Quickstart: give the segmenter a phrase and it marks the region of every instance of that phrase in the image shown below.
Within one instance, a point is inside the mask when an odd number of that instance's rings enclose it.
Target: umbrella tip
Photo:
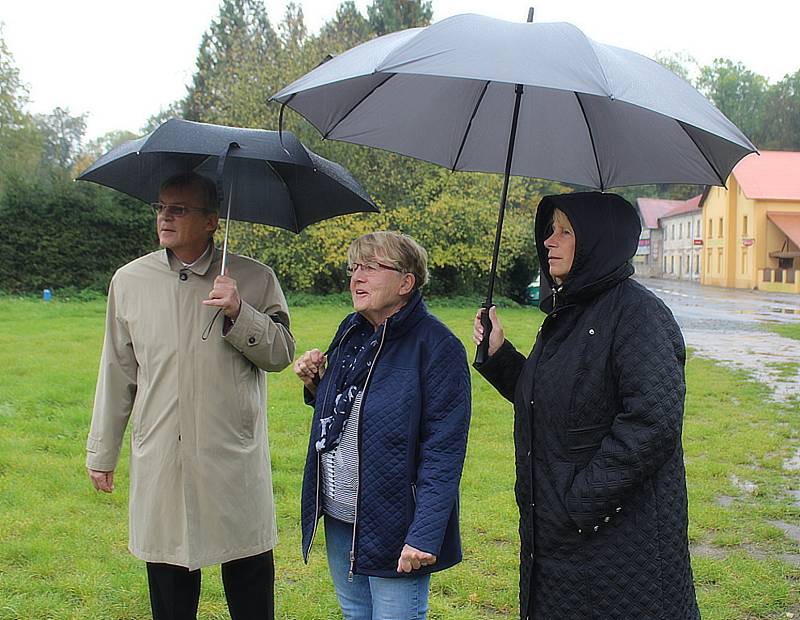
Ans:
[[[534,7],[530,6],[529,9],[528,13],[527,22],[529,23],[533,22],[534,12]]]

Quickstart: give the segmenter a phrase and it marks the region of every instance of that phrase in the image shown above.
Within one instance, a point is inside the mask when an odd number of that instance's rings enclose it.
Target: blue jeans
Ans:
[[[428,609],[428,597],[430,574],[420,575],[409,574],[395,578],[386,578],[354,574],[352,582],[348,580],[353,529],[352,524],[342,522],[325,515],[326,546],[328,562],[339,603],[346,620],[425,620]]]

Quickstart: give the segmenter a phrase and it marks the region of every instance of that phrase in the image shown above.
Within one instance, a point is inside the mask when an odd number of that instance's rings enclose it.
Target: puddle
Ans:
[[[800,526],[777,520],[769,520],[768,523],[782,530],[786,535],[789,538],[800,545]]]
[[[717,361],[727,366],[746,371],[757,380],[769,386],[773,393],[773,399],[786,402],[800,393],[800,340],[790,339],[771,332],[732,330],[723,331],[696,329],[685,329],[683,333],[687,345],[693,349],[696,355]]]
[[[783,468],[790,471],[800,471],[800,448],[798,448],[793,456],[789,458],[784,460],[783,464]]]
[[[756,483],[746,480],[740,480],[735,474],[731,474],[729,478],[732,485],[738,489],[750,495],[756,495],[758,491],[758,486]]]

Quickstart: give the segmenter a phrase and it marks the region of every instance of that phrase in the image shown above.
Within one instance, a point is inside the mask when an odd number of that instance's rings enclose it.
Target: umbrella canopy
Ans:
[[[491,306],[509,175],[517,175],[554,180],[602,190],[618,186],[657,183],[723,184],[736,162],[755,149],[748,139],[694,88],[657,63],[638,54],[592,41],[574,26],[564,23],[532,23],[532,9],[526,23],[513,23],[477,15],[457,15],[429,26],[389,34],[358,46],[322,64],[271,97],[306,117],[326,138],[381,148],[459,170],[504,173],[504,178],[486,306]],[[477,360],[484,360],[490,326],[486,316],[483,348]]]
[[[77,178],[107,186],[147,202],[158,201],[161,183],[176,173],[193,171],[217,181],[220,202],[226,200],[229,217],[236,220],[271,225],[297,232],[313,223],[339,215],[357,212],[377,212],[377,208],[365,190],[345,168],[308,150],[292,133],[230,127],[171,119],[146,136],[122,144],[101,157]]]
[[[454,170],[504,173],[517,84],[522,86],[516,142],[510,174],[561,181],[596,189],[652,183],[723,184],[737,160],[756,150],[746,137],[693,87],[656,62],[630,51],[594,42],[568,23],[513,23],[477,15],[458,15],[425,27],[396,32],[362,44],[326,62],[271,97],[302,114],[327,138],[377,147],[439,164]]]

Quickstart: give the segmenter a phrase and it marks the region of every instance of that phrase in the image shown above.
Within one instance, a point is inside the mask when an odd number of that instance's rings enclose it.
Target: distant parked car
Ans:
[[[533,281],[526,286],[523,296],[525,303],[529,305],[537,305],[540,299],[540,277],[538,274]]]

